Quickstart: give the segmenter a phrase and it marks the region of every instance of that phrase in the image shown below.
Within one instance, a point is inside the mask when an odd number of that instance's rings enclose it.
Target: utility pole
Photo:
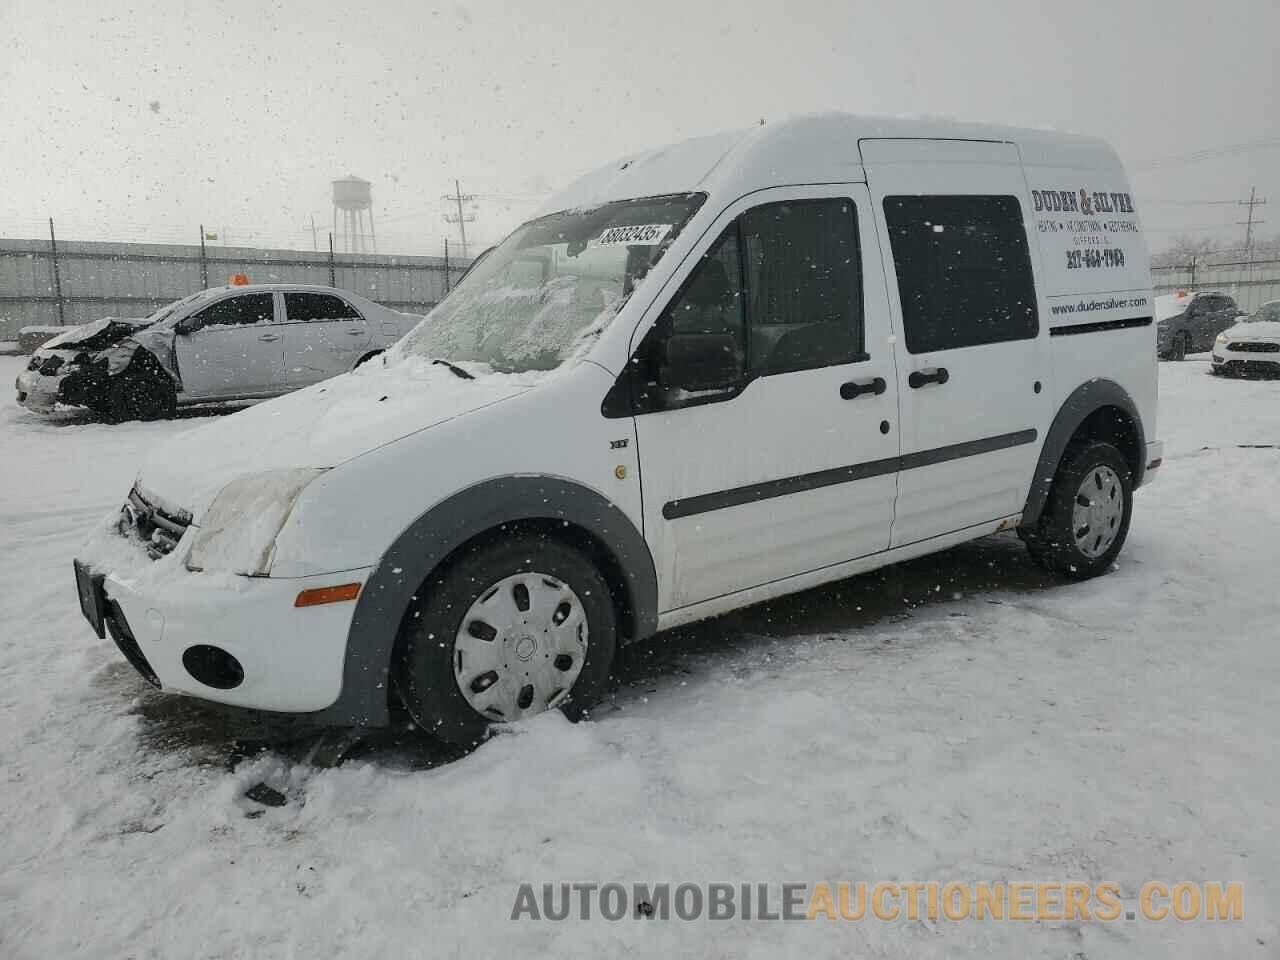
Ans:
[[[49,225],[52,271],[58,315],[59,326],[65,325],[64,304],[62,292],[57,248],[53,217],[49,217]]]
[[[1251,187],[1250,197],[1248,201],[1239,201],[1239,205],[1248,207],[1247,221],[1238,221],[1237,225],[1246,225],[1245,255],[1248,262],[1252,263],[1252,237],[1254,226],[1267,221],[1254,219],[1254,208],[1267,203],[1266,199],[1256,199],[1256,187]]]
[[[208,282],[208,270],[206,250],[206,236],[203,224],[200,224],[200,257],[201,279],[201,289],[207,289],[209,285]]]
[[[475,202],[475,195],[465,195],[461,193],[459,181],[455,179],[455,193],[451,195],[445,195],[442,199],[446,202],[456,202],[457,216],[445,214],[444,219],[450,223],[457,223],[460,231],[461,249],[461,255],[464,260],[467,255],[467,242],[465,230],[465,223],[475,221],[475,213],[464,213],[463,202],[470,204]]]

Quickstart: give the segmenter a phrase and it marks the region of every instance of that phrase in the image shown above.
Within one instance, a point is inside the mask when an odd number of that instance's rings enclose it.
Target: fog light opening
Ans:
[[[209,645],[197,645],[189,648],[183,653],[182,662],[188,673],[201,684],[220,690],[230,690],[240,685],[244,678],[244,671],[238,660],[225,650]]]

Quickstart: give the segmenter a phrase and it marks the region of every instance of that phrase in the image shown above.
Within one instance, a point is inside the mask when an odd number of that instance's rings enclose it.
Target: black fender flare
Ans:
[[[389,721],[388,686],[394,648],[405,612],[432,570],[461,545],[478,536],[507,524],[531,520],[562,521],[584,529],[609,550],[624,578],[635,628],[631,641],[656,633],[658,597],[657,574],[647,543],[626,514],[598,492],[573,481],[545,474],[499,477],[465,488],[433,506],[410,524],[382,556],[361,591],[348,634],[341,690],[335,703],[312,717],[322,724],[361,727],[385,726]]]
[[[1141,484],[1146,465],[1146,444],[1143,424],[1136,405],[1128,393],[1117,383],[1108,379],[1097,379],[1081,384],[1063,402],[1046,435],[1020,522],[1023,527],[1035,525],[1047,501],[1054,476],[1070,441],[1082,423],[1096,411],[1104,407],[1113,406],[1123,410],[1131,419],[1136,430],[1139,455],[1133,479],[1134,488]]]

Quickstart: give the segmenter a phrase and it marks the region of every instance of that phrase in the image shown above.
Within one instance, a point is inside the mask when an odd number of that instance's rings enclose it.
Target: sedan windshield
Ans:
[[[655,265],[706,197],[701,193],[614,202],[593,209],[559,212],[525,224],[477,263],[455,290],[406,337],[402,349],[408,354],[459,362],[483,363],[502,373],[553,369],[578,352],[605,328],[648,271]]]

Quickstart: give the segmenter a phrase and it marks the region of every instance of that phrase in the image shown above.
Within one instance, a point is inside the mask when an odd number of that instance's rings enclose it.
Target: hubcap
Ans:
[[[490,586],[468,609],[455,636],[453,661],[457,687],[472,708],[492,721],[508,722],[537,714],[564,701],[582,670],[589,640],[585,611],[577,594],[566,584],[545,573],[531,572],[511,575]]]
[[[1078,548],[1086,557],[1093,559],[1104,555],[1118,536],[1125,509],[1124,490],[1117,472],[1107,466],[1101,465],[1089,471],[1077,492],[1073,512],[1073,533]]]

